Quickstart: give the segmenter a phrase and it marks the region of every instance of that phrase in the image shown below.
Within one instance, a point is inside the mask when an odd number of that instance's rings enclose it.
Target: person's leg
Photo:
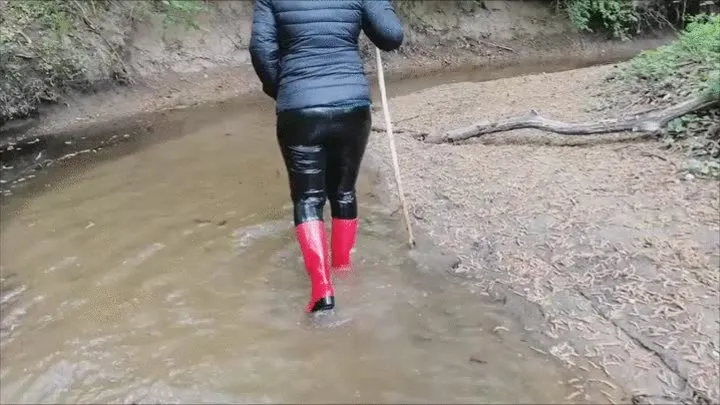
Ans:
[[[355,186],[368,140],[371,126],[371,116],[369,107],[352,110],[343,116],[340,130],[328,144],[327,184],[326,188],[330,202],[332,216],[331,247],[332,269],[338,271],[349,271],[351,266],[350,255],[355,243],[358,212]]]
[[[316,139],[318,134],[318,124],[312,115],[305,114],[301,111],[278,113],[277,137],[287,170],[293,204],[293,215],[296,228],[296,235],[303,257],[306,270],[311,283],[311,297],[306,309],[307,313],[334,309],[334,293],[329,275],[327,246],[323,216],[323,208],[326,199],[325,186],[326,152],[321,139]]]

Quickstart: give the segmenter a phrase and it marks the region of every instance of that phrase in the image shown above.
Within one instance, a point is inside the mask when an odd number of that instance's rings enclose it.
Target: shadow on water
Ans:
[[[309,288],[292,231],[286,176],[275,142],[273,108],[265,103],[241,107],[236,102],[182,111],[153,130],[160,142],[142,141],[121,145],[114,154],[104,152],[69,161],[45,177],[51,191],[15,195],[3,208],[1,248],[2,268],[0,398],[2,403],[116,402],[139,403],[243,402],[248,403],[308,402],[347,403],[560,403],[571,393],[566,383],[575,373],[532,350],[519,334],[501,332],[523,330],[500,305],[444,279],[442,269],[422,271],[408,258],[401,226],[373,196],[372,179],[366,171],[359,183],[362,217],[353,277],[337,280],[338,309],[331,328],[307,322],[302,313]]]

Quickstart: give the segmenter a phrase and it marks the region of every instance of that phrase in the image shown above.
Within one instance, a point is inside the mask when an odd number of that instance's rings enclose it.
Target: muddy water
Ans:
[[[337,280],[338,314],[322,325],[307,321],[302,312],[309,288],[292,232],[287,182],[275,141],[271,106],[189,111],[172,126],[158,129],[156,136],[168,138],[130,154],[72,162],[52,173],[52,185],[46,192],[18,195],[3,207],[1,249],[2,267],[1,403],[276,403],[281,402],[564,403],[573,373],[539,354],[514,331],[522,330],[500,306],[444,279],[442,269],[421,272],[408,257],[401,226],[374,197],[369,172],[360,180],[362,221],[355,258],[355,277]]]

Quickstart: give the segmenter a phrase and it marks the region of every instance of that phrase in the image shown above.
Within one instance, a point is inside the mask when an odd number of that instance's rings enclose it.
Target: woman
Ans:
[[[350,270],[350,252],[354,245],[357,226],[357,208],[355,185],[371,127],[370,96],[358,45],[361,29],[379,49],[390,51],[399,48],[403,40],[402,27],[389,0],[255,0],[250,49],[252,63],[266,94],[276,100],[277,124],[277,137],[287,170],[294,209],[294,220],[297,237],[311,284],[311,296],[305,312],[327,311],[335,307],[334,293],[330,277],[323,214],[326,198],[330,203],[332,217],[331,236],[331,264],[334,271]]]

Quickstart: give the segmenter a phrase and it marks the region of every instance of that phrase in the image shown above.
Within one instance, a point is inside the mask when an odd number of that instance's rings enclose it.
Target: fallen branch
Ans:
[[[372,125],[371,130],[373,132],[380,132],[385,133],[386,131],[385,127],[377,126]],[[404,133],[408,133],[409,131],[399,128],[393,130],[393,133],[398,134]]]
[[[720,105],[720,98],[716,95],[708,93],[662,109],[643,112],[627,117],[576,123],[568,123],[542,117],[537,111],[533,110],[527,115],[516,117],[494,122],[484,121],[465,127],[437,134],[431,134],[424,138],[425,143],[454,143],[488,134],[530,128],[566,135],[589,135],[625,132],[658,133],[672,120],[681,116],[713,106]]]
[[[500,45],[489,41],[479,40],[477,41],[488,46],[495,47],[504,50],[514,53],[516,53],[516,51],[512,48]]]

